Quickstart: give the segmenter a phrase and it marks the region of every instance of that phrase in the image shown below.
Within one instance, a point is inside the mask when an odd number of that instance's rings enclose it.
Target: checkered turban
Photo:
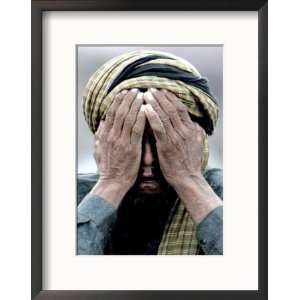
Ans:
[[[157,51],[141,50],[121,55],[110,60],[100,67],[90,78],[86,86],[83,97],[83,110],[86,122],[93,133],[97,130],[100,120],[105,118],[106,113],[113,101],[115,96],[122,90],[134,88],[143,89],[151,88],[165,89],[175,94],[187,107],[190,114],[205,130],[208,135],[212,133],[218,118],[218,106],[215,99],[209,89],[206,79],[202,77],[195,67],[185,60],[172,54]]]

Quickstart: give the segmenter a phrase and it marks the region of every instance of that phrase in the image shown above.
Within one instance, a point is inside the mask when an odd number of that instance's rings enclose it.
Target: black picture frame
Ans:
[[[31,256],[31,298],[47,300],[82,299],[92,299],[106,300],[119,299],[142,300],[181,299],[190,300],[194,299],[211,300],[241,299],[245,300],[268,299],[268,186],[268,48],[268,5],[266,0],[216,0],[194,1],[190,0],[180,1],[176,0],[158,1],[106,0],[102,1],[62,0],[58,1],[32,0],[31,5],[31,30],[32,38],[31,43],[32,49],[31,56],[32,60],[31,87],[32,94],[31,109],[31,147],[32,151],[31,155],[32,161],[31,190],[32,194],[31,205],[32,218],[31,223],[31,247],[32,251]],[[259,287],[257,291],[247,290],[223,290],[167,291],[87,291],[75,290],[77,291],[42,290],[42,231],[43,163],[42,142],[43,138],[42,115],[42,17],[44,11],[258,11],[258,17],[258,122],[258,146],[259,160],[258,172],[259,238],[259,262]]]

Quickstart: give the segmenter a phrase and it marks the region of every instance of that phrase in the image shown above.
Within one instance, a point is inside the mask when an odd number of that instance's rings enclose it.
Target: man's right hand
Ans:
[[[124,196],[132,186],[136,179],[140,165],[142,149],[142,140],[146,119],[144,111],[141,109],[143,102],[143,94],[136,89],[128,91],[123,91],[116,96],[107,113],[105,121],[101,121],[95,135],[95,143],[94,156],[100,176],[98,181],[92,190],[91,193],[99,196],[110,202],[113,206],[118,207]]]

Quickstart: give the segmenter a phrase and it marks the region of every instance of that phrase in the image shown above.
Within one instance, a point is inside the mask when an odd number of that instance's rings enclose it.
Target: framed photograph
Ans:
[[[267,186],[268,146],[267,142],[268,106],[268,18],[267,1],[231,1],[141,2],[137,4],[121,1],[32,1],[32,299],[195,299],[268,299],[267,220],[268,192]]]

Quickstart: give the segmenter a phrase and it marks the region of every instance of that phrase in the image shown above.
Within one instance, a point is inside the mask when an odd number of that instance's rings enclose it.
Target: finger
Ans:
[[[153,133],[157,141],[163,142],[167,140],[167,138],[165,130],[163,125],[158,115],[150,104],[146,104],[144,107],[146,116],[153,131]]]
[[[176,107],[166,98],[165,94],[160,91],[156,89],[151,89],[151,91],[153,95],[157,100],[164,111],[168,116],[170,120],[173,127],[180,136],[185,137],[186,131],[182,122],[178,114]]]
[[[144,95],[145,102],[151,105],[155,111],[158,115],[164,126],[166,130],[167,132],[169,128],[172,125],[168,116],[162,109],[159,104],[150,91],[147,91]]]
[[[126,90],[125,90],[120,93],[116,95],[109,109],[106,114],[105,119],[103,126],[102,128],[101,126],[101,132],[99,130],[99,134],[101,133],[102,137],[103,136],[107,136],[113,126],[115,118],[116,112],[121,102],[126,95],[128,91]]]
[[[122,131],[122,138],[128,140],[126,139],[130,140],[130,137],[132,129],[135,123],[140,109],[143,102],[143,93],[139,92],[136,97],[132,104],[130,109],[125,119],[124,124]]]
[[[94,138],[95,136],[95,139],[99,138],[100,133],[103,128],[104,124],[104,122],[105,121],[101,120],[98,127],[96,132],[95,133]]]
[[[132,129],[131,138],[131,144],[140,144],[142,141],[144,131],[146,120],[145,109],[145,105],[141,105],[140,109],[137,116],[136,121]]]
[[[166,90],[162,90],[162,91],[165,95],[167,99],[168,100],[175,106],[178,112],[179,116],[184,124],[189,125],[193,124],[192,123],[192,121],[188,113],[187,107],[182,102],[176,95]]]
[[[177,135],[176,131],[173,127],[170,120],[169,116],[164,112],[158,102],[154,97],[151,92],[147,91],[144,95],[145,101],[152,106],[154,110],[158,115],[165,129],[166,133],[171,139],[174,143],[176,139],[178,135]]]
[[[115,137],[119,137],[121,133],[122,127],[123,127],[124,121],[129,110],[133,101],[135,98],[138,92],[138,89],[131,89],[125,96],[122,101],[122,102],[116,112],[115,119],[114,123],[113,124],[111,132]]]
[[[206,136],[207,135],[205,131],[198,123],[194,123],[195,128],[200,132],[201,137],[202,141]]]
[[[96,140],[94,145],[95,149],[99,147],[100,145],[100,141],[98,139]]]

